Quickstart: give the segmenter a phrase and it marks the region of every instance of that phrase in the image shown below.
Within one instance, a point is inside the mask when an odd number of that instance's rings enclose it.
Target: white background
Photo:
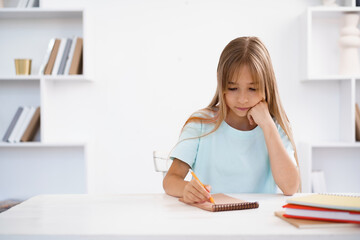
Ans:
[[[176,142],[182,126],[190,114],[210,103],[216,88],[216,70],[219,57],[226,44],[234,38],[242,36],[259,36],[267,47],[271,55],[278,83],[281,99],[292,125],[296,142],[304,141],[339,140],[339,82],[333,82],[326,84],[316,82],[308,83],[299,82],[305,75],[304,53],[306,36],[304,16],[308,6],[320,4],[320,1],[290,0],[267,1],[263,0],[212,0],[166,0],[82,1],[78,0],[66,1],[42,1],[42,7],[55,8],[85,8],[86,12],[85,31],[88,50],[90,59],[86,60],[92,68],[94,83],[87,85],[78,97],[81,104],[74,103],[76,107],[65,109],[68,115],[75,119],[66,130],[54,129],[54,138],[61,139],[72,138],[72,134],[82,129],[89,143],[88,162],[88,189],[90,193],[117,193],[162,192],[162,175],[153,171],[152,150],[170,151]],[[71,104],[54,101],[55,109]]]

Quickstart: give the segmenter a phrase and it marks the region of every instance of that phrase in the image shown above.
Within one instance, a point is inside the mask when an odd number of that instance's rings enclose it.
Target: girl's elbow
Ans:
[[[164,176],[162,183],[162,186],[165,192],[165,193],[169,193],[167,191],[168,187],[168,183],[166,175],[165,174],[165,178]]]
[[[296,193],[296,191],[286,190],[287,191],[283,191],[283,194],[286,196],[291,196]]]
[[[291,196],[297,192],[299,188],[299,180],[296,181],[296,182],[292,184],[287,186],[286,188],[282,189],[284,195],[287,196]]]

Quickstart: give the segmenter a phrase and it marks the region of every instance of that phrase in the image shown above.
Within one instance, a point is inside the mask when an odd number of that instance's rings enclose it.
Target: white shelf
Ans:
[[[43,79],[47,81],[65,81],[63,82],[72,81],[80,81],[91,82],[93,81],[89,78],[83,75],[54,75],[56,76],[48,75],[20,75],[18,76],[0,76],[0,81],[27,81],[31,80],[36,81],[40,81],[40,79]]]
[[[360,142],[354,142],[350,143],[342,142],[320,142],[314,143],[316,142],[312,143],[311,142],[311,147],[314,148],[360,148]]]
[[[303,191],[307,192],[311,191],[311,177],[312,171],[320,171],[324,172],[328,191],[359,191],[360,187],[360,183],[358,180],[358,170],[360,166],[360,142],[355,142],[355,102],[359,101],[360,97],[360,88],[358,83],[359,75],[340,75],[339,70],[341,51],[339,43],[340,36],[340,32],[343,27],[343,14],[353,12],[360,14],[360,7],[354,7],[355,3],[351,2],[353,7],[311,7],[307,9],[306,16],[306,70],[306,75],[300,81],[304,83],[315,83],[310,86],[306,86],[310,91],[314,91],[319,96],[314,104],[319,111],[313,111],[310,117],[317,120],[313,126],[314,130],[320,129],[317,136],[304,142],[299,145],[299,158],[301,163],[300,168],[302,175]]]
[[[39,81],[40,79],[40,77],[39,76],[31,75],[21,75],[17,76],[0,76],[0,81],[25,81],[32,80]]]
[[[325,75],[321,76],[310,76],[306,79],[302,79],[301,81],[303,82],[320,81],[347,81],[353,79],[359,79],[360,77],[360,76],[352,76],[334,75]]]
[[[319,6],[317,7],[312,7],[308,8],[308,11],[313,13],[316,14],[329,14],[335,17],[337,17],[341,15],[342,13],[351,12],[360,12],[360,7],[327,7]]]
[[[80,81],[91,82],[93,81],[89,78],[83,75],[66,75],[68,76],[62,75],[54,75],[56,76],[49,75],[45,75],[40,77],[46,79],[44,80],[53,81],[65,81],[63,82],[72,81]]]
[[[19,9],[15,8],[2,8],[0,12],[0,69],[0,122],[0,136],[3,137],[15,113],[19,106],[41,106],[40,123],[40,135],[36,138],[38,142],[26,142],[14,143],[0,142],[0,198],[30,197],[36,194],[51,193],[87,193],[87,166],[86,162],[87,150],[86,143],[87,133],[83,123],[79,120],[78,116],[84,113],[78,110],[83,106],[84,99],[79,97],[92,87],[87,83],[93,81],[86,69],[94,69],[87,64],[89,58],[84,24],[85,11],[81,9],[54,9],[32,8]],[[72,38],[75,36],[82,37],[84,41],[83,50],[83,75],[37,75],[43,63],[50,39],[57,38]],[[32,58],[32,71],[35,75],[15,75],[14,58]],[[68,183],[64,183],[64,176]]]
[[[4,9],[0,9],[0,19],[22,19],[26,18],[37,19],[61,18],[74,18],[81,17],[83,13],[82,9],[53,9],[31,8],[2,8]]]
[[[51,143],[33,142],[27,142],[15,143],[11,143],[1,142],[0,144],[0,148],[43,148],[52,147],[50,148],[56,147],[60,148],[77,147],[85,147],[86,144],[84,143]]]

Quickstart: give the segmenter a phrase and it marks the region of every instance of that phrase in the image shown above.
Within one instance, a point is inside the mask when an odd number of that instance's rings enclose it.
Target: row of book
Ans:
[[[50,75],[67,75],[82,74],[83,44],[83,38],[79,37],[75,37],[73,38],[60,38],[62,39],[55,38],[50,40],[47,51],[42,64],[40,67],[39,74]]]
[[[15,7],[20,8],[26,8],[39,7],[39,0],[19,0],[17,6]]]
[[[33,141],[36,134],[40,128],[40,107],[28,106],[19,106],[9,125],[2,140],[5,142],[15,143]]]
[[[286,210],[275,212],[275,215],[292,224],[300,228],[329,227],[344,226],[344,224],[360,224],[360,195],[358,194],[315,194],[308,195],[289,198],[286,201],[287,204],[282,207]]]

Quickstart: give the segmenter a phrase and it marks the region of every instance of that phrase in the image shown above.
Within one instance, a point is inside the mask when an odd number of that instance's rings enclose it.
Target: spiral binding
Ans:
[[[257,208],[259,207],[259,203],[257,202],[243,202],[245,203],[241,203],[223,204],[216,204],[212,206],[214,212],[223,211],[237,210],[250,209]]]

